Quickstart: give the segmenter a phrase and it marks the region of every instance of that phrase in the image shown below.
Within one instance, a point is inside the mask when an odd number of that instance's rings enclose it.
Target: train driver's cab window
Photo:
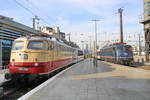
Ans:
[[[13,50],[19,50],[23,48],[24,44],[24,42],[22,41],[17,41],[15,42],[14,43],[12,49]]]
[[[41,50],[47,50],[48,48],[47,43],[43,41],[30,41],[28,45],[28,49]]]

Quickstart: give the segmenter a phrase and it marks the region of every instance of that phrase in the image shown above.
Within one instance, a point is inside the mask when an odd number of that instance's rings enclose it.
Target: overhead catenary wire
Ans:
[[[25,0],[25,1],[38,11],[41,12],[43,11],[32,2],[29,0]],[[49,20],[49,18],[53,20],[57,21],[57,19],[55,19],[52,17],[48,15],[43,13],[45,17],[46,16]]]
[[[16,0],[12,0],[16,2],[15,3],[22,7],[23,8],[27,11],[31,13],[31,14],[35,16],[37,14],[34,13],[29,9]]]
[[[22,4],[16,0],[13,0],[14,2],[24,9],[30,13],[34,16],[38,16],[38,15],[28,8],[26,7]],[[44,23],[49,24],[49,23],[42,18],[40,16],[40,21],[41,19]]]
[[[32,2],[30,1],[32,0],[23,0],[25,1],[29,4],[39,12],[42,12],[45,17],[47,17],[47,19],[50,19],[55,22],[59,22],[59,18],[52,17],[44,13],[43,12],[39,7]],[[46,23],[47,23],[43,18],[39,18],[42,20]],[[59,25],[59,24],[58,23],[58,25]]]
[[[31,2],[29,1],[31,0],[24,0],[27,2],[39,11],[41,10]]]

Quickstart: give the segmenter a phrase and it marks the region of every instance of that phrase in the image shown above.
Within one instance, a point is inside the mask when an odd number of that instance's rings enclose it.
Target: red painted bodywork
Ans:
[[[74,60],[71,58],[67,58],[69,59],[63,59],[54,61],[46,62],[28,62],[30,63],[26,62],[11,62],[9,66],[9,72],[12,73],[25,73],[38,74],[47,73],[51,72],[56,69],[63,67],[63,66],[68,64],[72,62]],[[27,71],[22,71],[18,70],[21,68],[26,68],[29,70]],[[38,63],[38,66],[35,66],[35,63]]]
[[[111,56],[99,56],[99,58],[114,58]]]
[[[126,45],[128,43],[114,43],[111,45]]]

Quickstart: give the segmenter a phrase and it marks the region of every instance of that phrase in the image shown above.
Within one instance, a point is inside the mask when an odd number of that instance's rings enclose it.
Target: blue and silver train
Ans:
[[[125,44],[127,43],[114,43],[114,44],[107,46],[103,47],[100,51],[97,52],[97,57],[98,59],[111,62],[116,63],[122,64],[129,65],[133,63],[133,55],[132,46],[130,45]]]

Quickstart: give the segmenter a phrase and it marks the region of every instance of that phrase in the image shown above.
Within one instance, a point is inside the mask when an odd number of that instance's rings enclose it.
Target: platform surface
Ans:
[[[88,59],[74,65],[63,73],[57,77],[51,82],[49,83],[45,86],[28,97],[26,97],[26,100],[150,100],[150,71],[146,71],[146,70],[127,67],[120,65],[112,64],[98,61],[98,65],[97,67],[93,65],[92,60]]]
[[[5,70],[0,70],[0,84],[5,81],[6,81],[5,77],[5,73],[9,71]]]

